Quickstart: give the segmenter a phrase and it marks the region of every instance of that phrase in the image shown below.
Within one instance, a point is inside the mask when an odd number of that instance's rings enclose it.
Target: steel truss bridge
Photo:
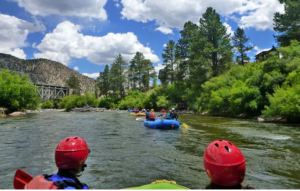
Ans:
[[[36,91],[43,101],[52,100],[61,99],[65,96],[69,95],[69,87],[64,87],[48,85],[39,84],[35,84],[35,89]]]

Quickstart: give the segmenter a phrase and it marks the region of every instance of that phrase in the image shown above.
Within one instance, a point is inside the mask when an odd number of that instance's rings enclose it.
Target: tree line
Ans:
[[[106,64],[104,71],[99,73],[99,77],[97,79],[97,85],[100,90],[100,96],[109,97],[107,96],[124,98],[126,94],[131,90],[138,90],[144,92],[150,89],[150,82],[152,79],[152,84],[155,88],[156,84],[157,78],[154,67],[152,63],[149,59],[145,59],[143,53],[137,52],[128,65],[120,53],[115,59],[110,68]]]
[[[119,103],[124,108],[134,105],[153,105],[153,107],[166,107],[183,100],[187,101],[190,109],[200,112],[206,112],[216,115],[236,116],[240,115],[251,116],[263,114],[268,117],[277,115],[284,116],[291,122],[300,118],[299,87],[298,79],[300,79],[299,64],[300,57],[299,53],[300,29],[299,31],[300,13],[300,2],[296,0],[279,0],[284,3],[285,13],[275,13],[274,18],[274,30],[279,33],[274,38],[278,44],[277,51],[268,55],[267,58],[258,63],[251,63],[250,59],[247,54],[255,47],[248,41],[251,39],[246,36],[245,32],[242,28],[238,28],[234,33],[233,37],[227,33],[227,29],[221,21],[220,16],[213,8],[209,7],[199,20],[199,25],[189,21],[185,23],[183,28],[180,32],[180,37],[176,42],[172,40],[165,46],[162,56],[165,68],[159,72],[159,77],[161,84],[152,93],[144,96],[136,96],[137,93],[131,94]],[[135,76],[140,79],[139,73],[135,73]],[[151,101],[145,102],[145,97]]]

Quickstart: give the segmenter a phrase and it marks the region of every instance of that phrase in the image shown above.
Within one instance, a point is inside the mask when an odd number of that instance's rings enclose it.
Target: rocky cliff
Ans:
[[[20,59],[10,55],[0,53],[0,69],[7,69],[12,71],[16,71],[21,76],[28,74],[30,78],[32,83],[37,84],[50,85],[67,87],[68,86],[66,82],[71,75],[75,75],[80,80],[81,86],[81,92],[95,92],[95,85],[96,81],[93,79],[83,75],[71,69],[60,63],[45,59],[40,59],[26,60]]]

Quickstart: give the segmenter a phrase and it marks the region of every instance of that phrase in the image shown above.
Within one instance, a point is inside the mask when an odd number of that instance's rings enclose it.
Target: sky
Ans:
[[[254,62],[254,56],[259,52],[277,45],[273,36],[277,34],[273,30],[273,17],[275,12],[284,13],[284,6],[277,0],[152,0],[26,0],[0,0],[0,53],[10,54],[22,59],[44,58],[59,62],[89,77],[96,78],[104,68],[106,64],[112,64],[115,56],[121,53],[127,62],[131,60],[137,51],[142,52],[146,58],[152,61],[157,72],[163,68],[163,60],[161,56],[165,44],[172,40],[176,41],[180,38],[180,34],[185,22],[190,21],[198,24],[201,17],[208,7],[213,7],[221,16],[221,20],[227,28],[227,32],[233,35],[235,30],[239,27],[245,30],[246,36],[250,38],[249,44],[255,47],[248,55]]]

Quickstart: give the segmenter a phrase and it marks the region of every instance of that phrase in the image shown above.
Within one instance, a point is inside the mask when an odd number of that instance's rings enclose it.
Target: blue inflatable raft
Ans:
[[[152,121],[144,120],[144,126],[149,127],[147,128],[160,129],[178,129],[180,126],[179,122],[178,122],[175,120],[160,120]]]
[[[131,112],[129,113],[135,112],[135,110],[127,110],[127,112]]]

